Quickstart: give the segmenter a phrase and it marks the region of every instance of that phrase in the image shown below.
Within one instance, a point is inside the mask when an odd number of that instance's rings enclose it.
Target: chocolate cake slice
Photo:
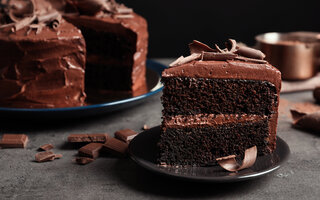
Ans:
[[[257,146],[259,155],[269,154],[276,149],[276,132],[278,113],[279,93],[281,85],[281,72],[263,60],[264,54],[258,50],[238,46],[234,40],[229,40],[228,48],[222,50],[216,45],[215,49],[197,41],[190,44],[191,55],[187,57],[181,57],[162,73],[162,81],[164,85],[162,100],[163,108],[163,119],[161,127],[161,135],[159,143],[159,163],[169,165],[187,165],[202,166],[216,164],[216,158],[232,155],[243,156],[245,150],[253,146]]]
[[[35,108],[70,107],[84,105],[85,95],[84,88],[85,58],[86,52],[84,39],[79,29],[62,19],[61,15],[57,11],[52,8],[50,4],[43,0],[34,0],[16,1],[13,0],[9,1],[1,1],[6,3],[0,5],[0,107]]]
[[[145,19],[132,11],[132,9],[126,7],[122,4],[118,4],[113,0],[99,0],[95,1],[85,0],[72,0],[69,7],[73,6],[77,13],[76,15],[66,14],[65,17],[68,21],[80,28],[85,38],[87,46],[86,84],[86,88],[91,90],[100,91],[102,94],[110,92],[127,92],[131,93],[143,87],[146,87],[146,61],[148,38],[147,23]]]

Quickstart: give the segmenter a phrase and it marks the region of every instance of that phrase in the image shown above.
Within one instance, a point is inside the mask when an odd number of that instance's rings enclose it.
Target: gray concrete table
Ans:
[[[67,136],[71,133],[109,132],[111,136],[118,129],[129,128],[139,131],[144,124],[151,126],[159,125],[161,120],[161,113],[160,94],[154,96],[137,106],[103,116],[71,121],[49,122],[7,120],[1,119],[0,124],[0,136],[4,133],[26,133],[30,139],[27,149],[0,149],[0,199],[115,199],[216,199],[319,199],[320,193],[320,134],[314,134],[301,131],[291,128],[291,122],[287,114],[281,114],[278,129],[278,135],[288,143],[291,149],[291,156],[287,163],[277,171],[258,179],[250,181],[224,184],[204,184],[178,181],[154,174],[139,167],[129,159],[122,159],[103,157],[90,164],[83,166],[76,165],[72,161],[78,150],[69,148],[66,144]],[[52,162],[42,163],[33,162],[37,147],[50,142],[56,146],[54,152],[63,154],[63,158]],[[292,101],[312,101],[311,91],[298,93],[281,95],[281,97]],[[168,63],[168,59],[161,62]]]

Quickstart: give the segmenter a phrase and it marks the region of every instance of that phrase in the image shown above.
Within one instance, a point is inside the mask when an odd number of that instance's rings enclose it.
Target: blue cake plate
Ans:
[[[146,74],[148,91],[141,95],[133,97],[120,98],[115,100],[107,101],[99,103],[76,107],[58,108],[14,108],[0,107],[0,117],[3,118],[32,119],[67,119],[85,117],[103,114],[115,111],[133,106],[154,95],[160,92],[163,87],[160,81],[162,72],[166,67],[166,66],[155,61],[151,60],[147,60],[147,72]]]

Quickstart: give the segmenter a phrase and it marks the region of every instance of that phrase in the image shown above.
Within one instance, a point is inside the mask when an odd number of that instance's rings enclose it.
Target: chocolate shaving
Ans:
[[[182,56],[180,57],[175,61],[168,65],[171,67],[172,67],[184,64],[194,60],[200,59],[202,55],[203,54],[198,53],[194,53],[189,56],[185,57]]]
[[[38,23],[47,22],[51,22],[57,19],[58,19],[58,18],[60,15],[58,11],[52,10],[54,11],[48,12],[48,13],[37,16],[38,22]]]
[[[292,115],[293,121],[293,126],[299,128],[308,130],[313,131],[320,131],[320,111],[314,112],[309,114],[309,113],[300,112],[292,109],[290,111]]]
[[[251,48],[237,45],[236,41],[232,39],[229,39],[225,46],[228,48],[222,49],[215,43],[215,50],[205,44],[195,40],[189,45],[189,50],[190,48],[191,55],[186,57],[181,56],[176,60],[169,65],[171,67],[178,66],[189,62],[195,60],[206,60],[204,61],[211,60],[223,61],[232,60],[239,60],[247,62],[251,62],[261,64],[265,64],[269,62],[263,60],[265,56],[261,51]]]
[[[189,44],[190,53],[192,54],[197,53],[202,53],[203,51],[208,52],[212,52],[216,51],[207,45],[203,43],[196,40],[193,40],[193,42]]]
[[[220,47],[216,44],[215,43],[215,47],[219,53],[225,53],[229,50],[227,49],[220,49]]]
[[[8,4],[8,10],[9,8],[8,15],[13,22],[18,22],[22,20],[27,17],[31,17],[34,15],[35,9],[35,4],[33,0],[10,0]]]
[[[254,146],[250,148],[245,150],[245,153],[244,158],[241,165],[236,161],[236,156],[234,155],[218,158],[216,159],[219,165],[223,168],[228,171],[234,172],[239,171],[243,169],[248,168],[254,165],[255,162],[257,157],[257,148],[258,147]]]
[[[243,61],[248,62],[252,62],[260,64],[265,64],[269,63],[265,60],[256,59],[240,56],[235,57],[234,59]]]
[[[35,14],[34,16],[30,17],[27,17],[15,23],[13,28],[12,31],[13,32],[19,31],[20,30],[27,26],[29,26],[36,18]]]
[[[228,39],[228,43],[226,43],[226,45],[228,49],[229,52],[234,53],[237,51],[237,44],[236,40],[232,39]]]
[[[214,52],[203,52],[202,55],[202,60],[206,61],[207,60],[228,60],[236,58],[237,56],[236,54],[229,52],[218,53]]]
[[[238,46],[238,48],[236,52],[238,54],[241,56],[242,56],[255,59],[259,59],[261,60],[265,58],[265,54],[263,53],[259,50],[254,49],[249,47],[242,46]]]
[[[118,19],[128,19],[133,18],[133,15],[129,14],[123,15],[119,15],[117,14],[113,16]]]

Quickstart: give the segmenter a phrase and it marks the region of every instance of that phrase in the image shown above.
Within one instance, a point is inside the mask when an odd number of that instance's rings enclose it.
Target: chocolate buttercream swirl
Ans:
[[[40,33],[44,26],[48,26],[54,29],[58,27],[61,22],[62,18],[58,11],[54,10],[49,3],[42,0],[9,0],[5,1],[3,0],[0,5],[1,9],[0,10],[0,29],[2,28],[11,27],[12,32],[15,32],[27,27],[29,28],[26,34],[29,34],[31,30],[36,29],[36,34]]]
[[[132,13],[134,13],[132,9],[127,7],[123,4],[119,4],[114,0],[68,0],[68,4],[74,7],[77,12],[81,15],[86,15],[100,17],[104,17],[125,18],[131,18],[133,17]]]
[[[181,56],[176,60],[169,65],[171,67],[178,66],[190,62],[194,60],[200,60],[204,61],[209,60],[223,61],[230,60],[240,60],[242,61],[264,64],[268,62],[264,60],[265,56],[261,51],[249,47],[237,45],[236,41],[230,38],[226,44],[226,48],[222,49],[216,44],[214,49],[205,44],[196,40],[193,41],[189,46],[190,51],[191,55],[186,57]]]

